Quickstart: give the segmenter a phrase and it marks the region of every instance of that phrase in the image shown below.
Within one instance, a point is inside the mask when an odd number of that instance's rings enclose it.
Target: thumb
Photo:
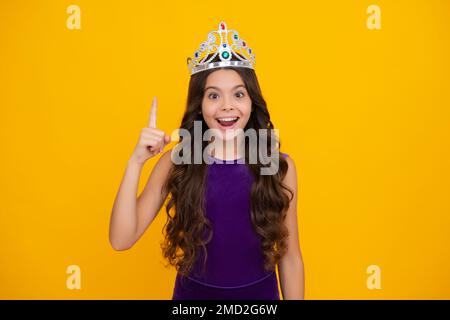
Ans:
[[[171,141],[171,137],[169,135],[165,135],[164,137],[164,141],[166,145],[167,144]]]

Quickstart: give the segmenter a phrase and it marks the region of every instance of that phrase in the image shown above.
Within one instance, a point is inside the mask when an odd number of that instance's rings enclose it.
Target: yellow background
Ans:
[[[130,251],[114,252],[108,241],[109,216],[126,164],[147,121],[152,97],[159,97],[158,127],[169,133],[179,125],[185,105],[189,78],[186,61],[222,19],[253,48],[256,58],[256,71],[274,123],[280,131],[282,147],[296,162],[299,184],[298,205],[300,240],[305,265],[306,299],[450,299],[450,293],[450,169],[450,98],[449,77],[450,1],[287,1],[269,2],[243,1],[238,4],[220,1],[10,1],[0,1],[0,256],[0,298],[59,299],[121,298],[128,299],[171,299],[175,269],[165,269],[159,245],[166,212],[160,214],[138,243]],[[66,268],[73,264],[81,267],[81,290],[66,289]],[[81,30],[68,30],[66,8],[73,3],[81,7]],[[368,30],[366,7],[376,3],[381,9],[381,30]],[[381,290],[368,290],[366,268],[373,264],[381,267]],[[156,160],[152,158],[142,170],[140,192]]]

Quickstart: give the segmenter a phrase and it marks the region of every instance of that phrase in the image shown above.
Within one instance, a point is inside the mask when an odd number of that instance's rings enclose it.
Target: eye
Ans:
[[[244,96],[245,94],[241,91],[240,90],[237,94],[237,95],[242,94],[241,96],[238,96],[239,98]]]
[[[211,95],[210,93],[208,97],[211,99],[211,96],[217,96],[217,94],[215,93],[211,93]],[[214,98],[213,97],[213,99],[214,99]]]

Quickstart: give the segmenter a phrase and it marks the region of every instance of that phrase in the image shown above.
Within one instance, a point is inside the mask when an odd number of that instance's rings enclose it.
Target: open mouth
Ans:
[[[239,117],[227,117],[225,118],[217,118],[216,121],[223,127],[232,127],[239,119]]]

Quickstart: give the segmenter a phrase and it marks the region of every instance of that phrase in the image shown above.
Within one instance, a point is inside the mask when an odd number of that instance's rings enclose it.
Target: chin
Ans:
[[[221,136],[222,140],[231,140],[237,137],[239,133],[240,132],[244,132],[244,128],[236,127],[230,129],[216,128],[217,132],[219,132],[220,136]]]

